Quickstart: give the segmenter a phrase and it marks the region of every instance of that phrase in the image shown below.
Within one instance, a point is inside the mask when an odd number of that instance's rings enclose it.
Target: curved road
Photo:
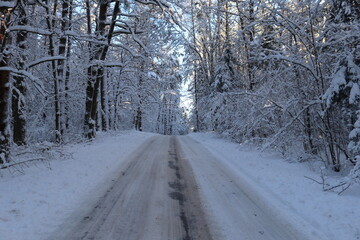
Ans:
[[[65,237],[57,238],[69,240],[74,239],[135,240],[220,240],[226,239],[241,240],[253,240],[268,239],[278,240],[305,239],[287,226],[278,222],[275,217],[265,211],[242,190],[237,181],[201,144],[185,136],[156,136],[151,138],[129,157],[128,161],[119,170],[119,176],[108,189],[106,193],[86,216],[82,216],[74,227],[68,230]],[[213,218],[217,215],[207,213],[219,210],[226,220],[220,222]],[[202,178],[202,182],[206,182],[206,186],[197,185],[196,178]],[[224,233],[221,229],[232,229]],[[212,201],[205,201],[209,197]],[[225,228],[220,224],[226,224]],[[202,203],[206,202],[206,207]]]

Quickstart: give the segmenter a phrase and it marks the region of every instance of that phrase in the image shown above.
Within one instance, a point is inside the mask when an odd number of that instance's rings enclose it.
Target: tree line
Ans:
[[[94,138],[97,130],[102,131],[133,128],[140,130],[156,131],[156,120],[160,112],[162,92],[177,89],[181,79],[176,72],[179,64],[177,59],[178,33],[176,17],[173,10],[178,4],[174,1],[144,0],[128,0],[124,1],[108,0],[7,0],[0,3],[1,22],[0,33],[0,165],[11,161],[11,146],[47,141],[59,144],[85,137],[89,139]]]
[[[190,0],[187,23],[188,29],[188,39],[186,61],[188,65],[188,75],[192,80],[191,89],[194,95],[193,126],[198,131],[211,130],[227,135],[240,143],[249,141],[276,148],[285,155],[295,152],[302,152],[299,160],[304,161],[314,157],[323,161],[326,166],[337,172],[350,167],[359,182],[360,167],[360,2],[353,0],[306,0],[302,1],[260,0],[233,1],[229,0]]]
[[[195,131],[215,131],[228,136],[239,142],[252,142],[277,149],[285,155],[296,153],[300,162],[318,158],[329,168],[337,172],[351,168],[351,179],[358,182],[360,173],[360,18],[360,6],[357,0],[297,0],[293,1],[275,0],[189,0],[185,1],[167,0],[83,0],[9,0],[0,2],[1,19],[0,44],[0,163],[6,163],[9,159],[11,146],[43,141],[61,143],[80,138],[93,138],[98,130],[104,131],[131,128],[150,131],[173,132],[173,120],[183,113],[168,102],[178,102],[178,97],[172,98],[172,93],[177,92],[182,79],[188,79],[194,100],[191,122]],[[181,130],[182,126],[174,127]]]

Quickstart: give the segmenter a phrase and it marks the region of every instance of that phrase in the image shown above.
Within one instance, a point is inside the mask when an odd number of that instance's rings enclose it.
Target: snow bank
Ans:
[[[284,160],[277,153],[262,152],[218,138],[215,134],[205,133],[194,133],[189,136],[200,142],[222,162],[243,179],[252,186],[249,188],[261,195],[273,209],[279,217],[286,219],[292,224],[301,229],[297,230],[312,233],[313,229],[324,234],[328,239],[341,240],[360,239],[360,227],[359,223],[360,215],[359,205],[360,201],[360,187],[354,187],[346,191],[340,196],[332,192],[323,192],[320,185],[304,177],[305,176],[319,180],[319,175],[311,170],[311,165],[296,163],[290,163]],[[312,229],[308,229],[309,223]],[[304,220],[299,223],[299,219]]]
[[[125,161],[127,156],[146,140],[155,134],[131,131],[112,136],[108,134],[99,136],[93,141],[64,147],[63,152],[72,154],[72,158],[51,161],[51,170],[41,165],[34,166],[25,169],[25,173],[19,177],[5,174],[0,178],[0,239],[15,240],[21,240],[46,239],[76,212],[84,211],[101,197],[106,189],[100,188],[117,175],[121,164]]]

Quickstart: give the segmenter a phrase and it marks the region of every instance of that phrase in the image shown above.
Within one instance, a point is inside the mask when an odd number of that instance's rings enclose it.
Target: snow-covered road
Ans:
[[[154,136],[148,140],[130,156],[118,171],[118,177],[108,188],[107,192],[85,216],[79,216],[78,221],[69,232],[62,230],[53,235],[50,239],[78,239],[131,240],[139,239],[146,240],[189,239],[254,240],[284,240],[295,239],[304,240],[309,239],[294,227],[287,223],[285,219],[280,219],[268,207],[265,200],[260,198],[236,176],[199,143],[189,137],[161,136]],[[321,239],[318,235],[313,237]]]
[[[113,181],[106,193],[86,216],[79,216],[79,223],[74,225],[69,232],[62,230],[53,235],[49,239],[92,239],[115,240],[152,240],[183,239],[187,240],[194,239],[201,239],[212,240],[202,210],[193,175],[186,162],[181,161],[178,156],[178,145],[174,136],[154,136],[147,141],[129,157],[127,162],[119,169],[117,179]]]
[[[266,199],[257,191],[259,189],[253,189],[254,185],[250,184],[247,179],[238,174],[238,172],[234,171],[208,151],[202,144],[189,137],[186,136],[178,138],[181,144],[182,150],[181,155],[191,164],[200,188],[201,198],[205,205],[205,209],[213,234],[217,235],[216,239],[229,240],[260,240],[264,239],[271,240],[284,240],[297,239],[301,240],[322,239],[326,239],[308,224],[306,229],[312,233],[307,235],[302,231],[303,227],[299,229],[277,214],[276,210],[269,206]]]
[[[310,182],[304,176],[317,177],[317,173],[303,164],[287,162],[275,153],[269,152],[262,153],[248,146],[243,146],[218,138],[215,134],[204,133],[192,134],[188,136],[164,136],[133,131],[105,134],[90,142],[64,146],[61,151],[72,156],[65,159],[51,160],[51,170],[41,165],[28,166],[23,173],[13,175],[7,171],[0,171],[0,239],[12,240],[77,239],[142,239],[151,240],[166,239],[257,240],[266,239],[337,240],[360,239],[360,232],[358,221],[360,214],[357,207],[359,202],[359,189],[355,187],[342,196],[322,191],[316,183]]]

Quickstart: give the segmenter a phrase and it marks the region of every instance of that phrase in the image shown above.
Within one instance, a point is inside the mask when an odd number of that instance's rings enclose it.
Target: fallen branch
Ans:
[[[331,191],[339,188],[342,187],[342,189],[338,192],[336,191],[338,195],[340,195],[345,191],[351,186],[351,183],[347,182],[341,182],[335,185],[330,186],[330,185],[325,182],[325,180],[323,172],[321,170],[321,181],[319,181],[310,177],[304,176],[306,178],[312,181],[321,185],[322,185],[323,191]],[[343,187],[344,186],[346,187]]]
[[[24,166],[29,168],[31,166],[28,164],[32,163],[36,165],[36,162],[40,162],[42,163],[50,169],[51,169],[49,162],[46,158],[38,157],[40,158],[34,158],[19,162],[8,163],[1,166],[0,165],[0,169],[7,169],[20,167]],[[20,172],[24,172],[22,170],[16,169]]]

